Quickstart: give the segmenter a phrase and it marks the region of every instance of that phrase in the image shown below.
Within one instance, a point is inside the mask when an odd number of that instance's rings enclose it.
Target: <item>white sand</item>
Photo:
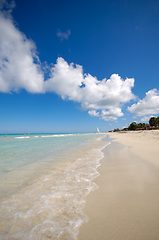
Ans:
[[[159,146],[159,131],[144,131],[142,132],[112,133],[110,136],[117,139],[104,149],[105,158],[101,161],[102,165],[98,169],[100,176],[95,181],[99,188],[99,189],[89,194],[84,210],[89,219],[88,223],[81,225],[78,240],[130,240],[155,240],[159,239]]]
[[[159,167],[159,130],[154,130],[150,131],[140,131],[122,132],[112,133],[111,136],[117,139],[114,141],[117,141],[123,144],[124,145],[131,146],[130,151],[144,160],[145,160]]]

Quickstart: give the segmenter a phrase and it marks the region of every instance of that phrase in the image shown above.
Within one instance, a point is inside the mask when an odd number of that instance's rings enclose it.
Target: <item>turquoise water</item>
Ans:
[[[82,223],[87,221],[87,218],[82,211],[86,198],[90,191],[94,190],[97,186],[93,183],[93,179],[98,176],[97,168],[100,164],[100,160],[103,156],[102,150],[108,143],[101,141],[103,135],[97,134],[32,134],[28,135],[0,135],[0,227],[0,239],[76,239],[78,228]]]
[[[37,163],[50,159],[51,161],[55,161],[54,156],[68,149],[79,145],[83,142],[94,138],[93,134],[84,135],[76,134],[41,134],[21,135],[7,135],[7,138],[2,135],[0,137],[0,175],[3,173],[15,170],[30,164]]]

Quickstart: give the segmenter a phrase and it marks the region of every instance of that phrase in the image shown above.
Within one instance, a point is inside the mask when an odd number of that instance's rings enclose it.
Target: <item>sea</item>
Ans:
[[[88,217],[83,213],[83,208],[87,199],[87,195],[98,187],[93,181],[99,174],[97,169],[100,165],[100,161],[103,157],[102,150],[110,143],[102,138],[106,136],[100,133],[76,134],[44,134],[14,134],[0,135],[0,240],[44,240],[53,239],[76,240],[80,225],[88,221]]]

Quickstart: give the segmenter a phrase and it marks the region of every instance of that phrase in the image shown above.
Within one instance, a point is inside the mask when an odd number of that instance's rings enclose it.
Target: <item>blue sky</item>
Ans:
[[[95,132],[97,127],[102,131],[106,131],[116,128],[122,128],[133,121],[142,122],[147,122],[150,117],[159,115],[159,0],[133,0],[92,1],[40,0],[21,0],[12,1],[0,0],[0,133],[33,132]]]

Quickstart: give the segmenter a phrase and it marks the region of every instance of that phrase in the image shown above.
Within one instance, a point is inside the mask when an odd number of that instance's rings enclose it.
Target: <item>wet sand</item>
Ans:
[[[119,133],[111,134],[110,136],[117,139],[103,150],[105,157],[101,160],[101,165],[98,169],[100,176],[93,181],[100,187],[98,189],[88,195],[87,201],[84,210],[89,219],[88,222],[82,225],[79,230],[78,240],[136,240],[154,240],[159,239],[159,163],[159,148],[155,149],[154,145],[157,146],[159,142],[159,132],[150,132],[144,133]],[[118,142],[122,142],[124,145]]]

